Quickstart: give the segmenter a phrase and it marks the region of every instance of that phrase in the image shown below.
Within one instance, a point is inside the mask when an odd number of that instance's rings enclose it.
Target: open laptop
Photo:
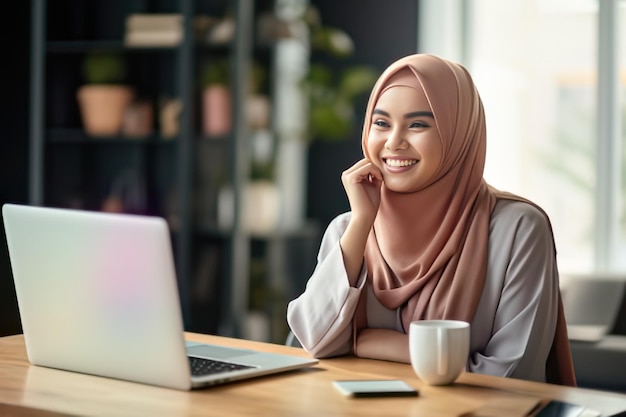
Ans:
[[[318,363],[315,359],[245,350],[185,341],[169,228],[164,219],[157,217],[117,214],[10,204],[1,207],[28,358],[31,364],[184,390],[202,387],[310,366]],[[192,372],[197,366],[202,370]]]

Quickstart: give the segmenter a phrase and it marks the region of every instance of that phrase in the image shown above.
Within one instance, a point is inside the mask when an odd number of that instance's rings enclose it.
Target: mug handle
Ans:
[[[439,345],[438,354],[438,362],[437,367],[439,375],[446,375],[448,371],[449,343],[448,337],[448,333],[445,328],[437,328],[438,336],[438,347]]]

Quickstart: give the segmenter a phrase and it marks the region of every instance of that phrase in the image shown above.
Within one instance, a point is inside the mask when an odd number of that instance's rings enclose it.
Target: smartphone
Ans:
[[[590,409],[580,405],[554,400],[552,400],[536,414],[536,417],[601,417],[601,413],[596,410]]]
[[[418,391],[402,380],[338,380],[333,382],[334,386],[342,393],[347,396],[354,397],[411,397],[418,396]]]

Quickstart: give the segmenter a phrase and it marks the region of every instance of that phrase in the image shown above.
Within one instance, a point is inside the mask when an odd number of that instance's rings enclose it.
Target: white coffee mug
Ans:
[[[419,378],[429,385],[445,385],[453,383],[465,369],[469,355],[470,333],[470,326],[467,322],[455,320],[420,320],[411,322],[410,326],[409,341],[410,356],[412,367]]]

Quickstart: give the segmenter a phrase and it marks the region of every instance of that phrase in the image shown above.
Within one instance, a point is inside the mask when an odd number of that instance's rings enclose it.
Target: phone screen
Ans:
[[[418,391],[402,380],[340,380],[333,382],[336,388],[345,395],[355,397],[387,397],[410,396],[418,396]]]

